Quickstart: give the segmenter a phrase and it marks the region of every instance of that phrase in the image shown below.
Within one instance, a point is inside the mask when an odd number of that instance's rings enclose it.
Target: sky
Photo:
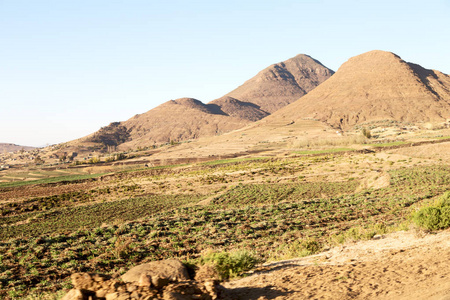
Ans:
[[[196,98],[206,103],[220,97],[234,89],[270,65],[283,61],[301,53],[309,55],[335,71],[351,57],[376,49],[394,52],[409,62],[450,74],[450,0],[405,1],[389,0],[366,1],[312,0],[205,1],[164,0],[0,0],[0,142],[31,146],[42,146],[64,142],[85,136],[114,121],[124,121],[137,114],[143,113],[169,100],[184,97]]]

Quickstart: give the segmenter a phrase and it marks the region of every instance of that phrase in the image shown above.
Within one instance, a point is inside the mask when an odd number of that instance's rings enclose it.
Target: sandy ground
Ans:
[[[250,276],[224,284],[226,288],[230,289],[230,298],[243,299],[375,299],[450,299],[450,229],[436,234],[419,234],[412,230],[407,232],[400,232],[384,236],[377,236],[372,240],[336,247],[315,256],[273,263],[263,266],[261,270]]]
[[[409,157],[414,157],[419,158],[430,159],[448,162],[450,161],[450,142],[445,142],[441,144],[423,145],[415,147],[411,147],[393,150],[392,153],[400,154],[405,155]]]

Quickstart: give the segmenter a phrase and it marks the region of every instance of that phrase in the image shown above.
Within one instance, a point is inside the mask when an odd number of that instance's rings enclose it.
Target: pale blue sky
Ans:
[[[63,142],[84,136],[114,121],[123,121],[139,113],[143,113],[168,100],[183,97],[193,97],[207,103],[229,92],[267,66],[287,59],[300,53],[308,54],[334,70],[351,57],[375,49],[391,51],[408,61],[450,74],[450,0],[406,1],[384,0],[372,1],[290,0],[228,1],[86,0],[0,0],[0,142],[37,146]]]

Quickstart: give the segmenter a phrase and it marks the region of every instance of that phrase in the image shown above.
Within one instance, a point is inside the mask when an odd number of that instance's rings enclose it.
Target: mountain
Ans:
[[[169,101],[143,114],[137,115],[121,124],[129,130],[131,140],[123,145],[132,147],[145,144],[164,143],[172,141],[179,141],[197,138],[201,136],[211,136],[221,134],[225,132],[240,128],[253,121],[258,120],[267,114],[254,105],[247,103],[243,103],[235,99],[225,99],[217,100],[215,103],[205,104],[198,100],[191,98],[183,98]]]
[[[266,111],[261,110],[257,105],[250,102],[243,102],[232,97],[225,96],[210,102],[208,105],[215,105],[220,108],[220,110],[229,116],[250,121],[252,122],[257,121],[269,115]]]
[[[205,104],[193,98],[183,98],[169,101],[143,114],[139,114],[124,122],[116,122],[87,137],[84,141],[106,144],[117,144],[123,149],[199,138],[203,136],[212,136],[238,129],[267,116],[272,112],[296,100],[331,76],[334,72],[307,55],[299,55],[286,61],[271,66],[265,69],[236,89],[225,96]]]
[[[0,143],[0,153],[8,152],[12,152],[22,150],[28,151],[29,150],[35,149],[35,147],[26,146],[22,146],[14,144],[8,143]]]
[[[271,113],[293,102],[304,95],[329,78],[334,72],[321,64],[320,62],[307,55],[301,54],[283,62],[272,65],[258,73],[257,75],[226,95],[240,100],[258,105],[264,111]]]
[[[443,122],[450,117],[450,76],[434,70],[428,70],[416,64],[404,62],[398,55],[388,52],[376,50],[353,57],[343,64],[331,78],[297,101],[281,109],[264,120],[269,123],[284,120],[293,121],[303,119],[312,119],[322,121],[336,128],[347,129],[357,124],[370,121],[387,120],[393,120],[405,122]]]

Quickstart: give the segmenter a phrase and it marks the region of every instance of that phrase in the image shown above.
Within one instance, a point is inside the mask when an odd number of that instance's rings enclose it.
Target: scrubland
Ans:
[[[448,157],[443,156],[436,159],[422,154],[437,147],[449,149],[448,142],[442,139],[439,144],[420,145],[371,145],[366,152],[349,148],[292,149],[280,156],[252,156],[190,164],[149,167],[137,164],[125,169],[90,166],[90,174],[56,175],[41,179],[3,182],[0,186],[0,298],[11,299],[33,297],[70,288],[69,277],[74,272],[96,272],[120,275],[134,265],[149,261],[177,257],[194,268],[211,253],[233,253],[237,250],[246,250],[259,263],[309,255],[352,240],[371,239],[376,235],[411,227],[413,213],[422,206],[431,204],[450,189],[450,167]],[[420,150],[418,155],[413,154],[416,148]]]

